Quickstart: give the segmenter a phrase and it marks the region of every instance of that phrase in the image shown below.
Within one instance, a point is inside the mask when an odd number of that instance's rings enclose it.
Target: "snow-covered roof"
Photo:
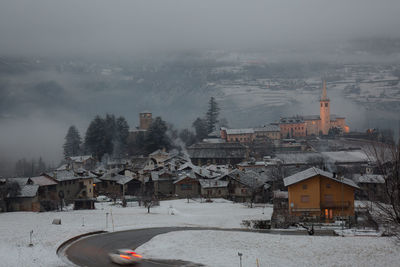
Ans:
[[[220,180],[225,180],[227,176],[238,182],[251,188],[256,188],[262,186],[264,183],[262,177],[257,173],[253,171],[248,171],[244,172],[237,169],[234,169],[226,175],[216,178]]]
[[[89,172],[87,172],[79,174],[71,170],[67,170],[63,171],[56,171],[52,173],[47,173],[47,175],[58,181],[63,181],[79,179],[86,179],[93,178],[97,177],[93,174]]]
[[[284,186],[288,186],[308,179],[313,177],[317,175],[320,175],[333,180],[340,183],[343,183],[356,188],[360,188],[351,180],[346,178],[334,176],[334,174],[329,172],[324,171],[315,167],[312,167],[303,171],[302,171],[290,176],[283,179],[284,182]]]
[[[363,175],[354,175],[353,180],[357,183],[376,183],[381,184],[385,183],[385,180],[383,176],[382,175],[372,174],[365,174]]]
[[[57,183],[57,182],[50,178],[45,176],[39,176],[37,177],[31,177],[30,179],[33,183],[37,185],[42,186],[56,185]]]
[[[169,154],[169,153],[164,151],[160,149],[157,150],[149,154],[149,156],[153,156],[158,155],[168,156]]]
[[[196,175],[195,177],[194,173],[190,172],[188,173],[181,173],[179,176],[178,180],[174,181],[174,184],[179,183],[181,181],[187,179],[185,178],[195,179],[196,181]]]
[[[226,133],[229,135],[230,134],[250,134],[254,133],[254,129],[252,128],[244,128],[242,129],[226,129]]]
[[[67,170],[68,168],[68,164],[63,164],[57,168],[56,171]]]
[[[361,150],[357,150],[353,151],[339,151],[321,152],[322,155],[329,161],[336,163],[359,163],[361,162],[368,163],[371,159],[366,153]]]
[[[229,182],[227,181],[218,180],[212,179],[199,179],[200,184],[202,188],[216,188],[227,187]]]
[[[90,155],[86,155],[84,156],[75,156],[67,158],[74,162],[81,163],[89,159],[93,159],[94,158]]]
[[[289,153],[278,153],[276,154],[276,158],[283,162],[285,164],[309,164],[313,162],[318,162],[322,160],[324,160],[323,159],[322,155],[316,152],[293,152]]]
[[[38,191],[39,185],[31,185],[27,184],[29,185],[24,185],[20,187],[20,191],[19,194],[15,197],[34,197],[36,196]]]

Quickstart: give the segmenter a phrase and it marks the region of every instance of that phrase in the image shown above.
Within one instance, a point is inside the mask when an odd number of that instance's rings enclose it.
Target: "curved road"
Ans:
[[[150,228],[108,233],[100,234],[79,239],[68,246],[64,251],[65,254],[69,261],[79,266],[95,267],[110,266],[119,266],[112,263],[108,257],[108,253],[117,250],[115,249],[126,248],[135,249],[148,241],[157,235],[167,233],[172,231],[193,230],[209,230],[258,232],[263,233],[278,234],[301,235],[307,235],[307,231],[293,231],[287,232],[283,231],[265,230],[254,231],[243,229],[223,229],[217,228],[185,227],[161,227],[159,228]],[[180,266],[191,267],[202,266],[204,265],[176,260],[157,260],[145,259],[134,266],[140,267],[163,267]],[[333,235],[333,231],[320,230],[315,231],[315,235]]]
[[[152,228],[132,230],[117,232],[100,234],[83,238],[74,242],[65,250],[65,254],[69,261],[80,266],[97,267],[106,266],[119,266],[111,262],[108,256],[108,253],[121,248],[129,248],[134,249],[147,242],[155,236],[173,231],[188,230],[208,230],[211,228],[201,228],[169,227],[164,227],[160,228]],[[145,259],[133,266],[148,267],[193,266],[203,266],[200,264],[196,264],[175,260],[155,260]]]

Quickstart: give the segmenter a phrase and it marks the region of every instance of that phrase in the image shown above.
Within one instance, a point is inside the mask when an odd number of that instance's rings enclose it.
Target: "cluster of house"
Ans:
[[[287,220],[288,215],[300,218],[322,218],[326,220],[354,216],[354,199],[384,199],[384,179],[382,175],[375,174],[369,158],[361,151],[345,151],[294,153],[280,153],[261,161],[247,160],[235,165],[227,164],[210,164],[199,166],[192,164],[191,159],[181,153],[158,150],[147,156],[122,160],[110,160],[100,165],[92,156],[69,157],[63,165],[53,171],[45,173],[37,177],[15,178],[1,179],[0,184],[13,182],[19,185],[19,190],[7,196],[0,207],[7,211],[44,211],[56,209],[73,202],[77,208],[93,208],[95,196],[104,195],[116,199],[123,199],[132,196],[140,200],[201,197],[206,198],[224,198],[239,202],[274,202],[273,218],[276,222]],[[330,162],[338,174],[326,170],[326,162]]]

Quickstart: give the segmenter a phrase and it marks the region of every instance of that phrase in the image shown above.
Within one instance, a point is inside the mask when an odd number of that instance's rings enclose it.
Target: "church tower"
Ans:
[[[320,101],[320,120],[321,118],[320,131],[321,131],[323,135],[327,135],[329,131],[330,127],[330,101],[327,95],[326,85],[326,81],[324,79],[323,83],[322,94]]]

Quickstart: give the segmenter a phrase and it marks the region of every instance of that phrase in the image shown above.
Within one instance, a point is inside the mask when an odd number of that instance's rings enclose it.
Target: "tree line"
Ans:
[[[181,139],[187,147],[204,139],[212,132],[216,130],[217,125],[222,125],[218,117],[220,109],[214,97],[211,97],[208,104],[208,109],[204,116],[196,118],[192,125],[194,131],[186,128],[180,131],[174,129],[173,125],[166,122],[160,117],[155,118],[147,131],[137,131],[130,134],[128,123],[124,117],[117,117],[112,114],[106,114],[105,117],[97,116],[91,121],[82,140],[79,131],[74,125],[70,126],[65,137],[65,142],[63,146],[64,157],[78,156],[85,154],[91,154],[99,160],[106,154],[114,158],[121,158],[130,155],[146,155],[158,149],[164,148],[168,150],[172,148],[179,148],[173,143],[177,139]],[[226,125],[226,121],[222,120],[222,124]]]

